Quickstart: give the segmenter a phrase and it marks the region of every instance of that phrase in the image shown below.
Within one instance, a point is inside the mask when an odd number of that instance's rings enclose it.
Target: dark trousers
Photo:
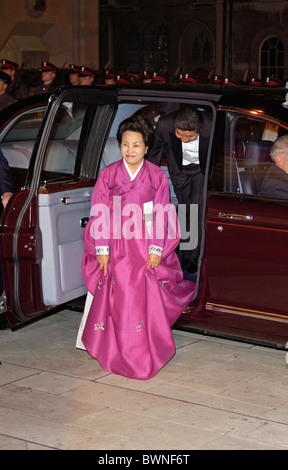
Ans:
[[[186,228],[187,232],[191,231],[191,224],[198,223],[198,242],[196,248],[192,249],[193,250],[183,248],[183,259],[186,258],[197,260],[199,256],[202,230],[201,231],[203,216],[202,217],[203,207],[203,199],[204,177],[198,164],[191,164],[182,167],[182,171],[174,175],[173,179],[171,178],[175,193],[178,200],[178,204],[186,204]],[[198,220],[190,220],[190,204],[198,204]],[[185,247],[185,243],[181,243],[183,247]],[[185,242],[185,240],[181,241]]]

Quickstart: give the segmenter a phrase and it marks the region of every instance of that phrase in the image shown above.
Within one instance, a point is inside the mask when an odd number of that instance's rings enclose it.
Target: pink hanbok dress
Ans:
[[[104,168],[101,172],[94,188],[91,203],[91,217],[84,232],[83,278],[88,291],[87,303],[78,334],[78,347],[83,347],[91,356],[95,357],[103,368],[112,373],[135,379],[148,379],[155,375],[171,358],[176,351],[171,327],[191,300],[195,291],[195,284],[190,281],[183,280],[183,274],[175,250],[179,242],[178,223],[175,208],[169,202],[169,189],[167,177],[161,168],[145,160],[135,179],[132,182],[122,159]],[[109,248],[110,259],[107,276],[98,268],[97,253],[106,253]],[[148,252],[162,253],[159,267],[147,269]],[[157,222],[156,218],[165,206],[169,208]]]

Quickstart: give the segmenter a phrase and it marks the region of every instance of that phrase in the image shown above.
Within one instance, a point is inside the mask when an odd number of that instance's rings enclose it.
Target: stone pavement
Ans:
[[[14,332],[8,329],[0,330],[0,450],[37,450],[41,449],[84,450],[176,450],[180,450],[208,449],[241,450],[288,449],[288,367],[286,361],[286,352],[247,344],[173,330],[177,351],[173,359],[153,378],[148,381],[135,381],[107,373],[84,351],[75,349],[75,339],[82,313],[64,310]]]

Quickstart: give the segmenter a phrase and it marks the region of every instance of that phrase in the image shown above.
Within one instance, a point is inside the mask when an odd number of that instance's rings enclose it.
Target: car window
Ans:
[[[39,109],[33,110],[21,115],[14,123],[7,133],[2,141],[5,142],[11,142],[24,141],[35,140],[41,124],[45,111],[44,109]]]
[[[11,169],[17,169],[19,177],[19,171],[26,170],[24,171],[21,179],[23,184],[27,169],[28,169],[36,138],[46,109],[37,107],[36,109],[29,110],[16,117],[7,127],[8,129],[4,135],[4,137],[2,132],[2,139],[0,147]]]
[[[45,172],[45,180],[53,178],[53,174],[49,175],[49,173],[61,173],[73,175],[74,173],[78,148],[83,122],[88,105],[65,102],[59,107],[55,117],[52,128],[50,132],[43,165],[43,172]]]
[[[264,179],[268,177],[270,168],[273,163],[270,156],[270,149],[273,142],[279,137],[285,134],[288,134],[288,130],[278,123],[271,120],[263,119],[256,115],[244,115],[239,113],[227,112],[225,117],[224,144],[224,148],[220,151],[220,144],[217,144],[218,162],[218,180],[217,184],[220,190],[227,193],[242,194],[261,195],[261,189]],[[223,156],[222,169],[223,178],[219,177],[221,155]],[[222,184],[218,184],[222,179]]]

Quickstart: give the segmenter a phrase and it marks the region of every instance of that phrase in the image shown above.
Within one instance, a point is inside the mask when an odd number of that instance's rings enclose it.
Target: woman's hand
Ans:
[[[110,256],[108,255],[98,255],[97,257],[97,261],[99,265],[99,268],[104,271],[104,276],[108,275],[107,274],[107,267],[110,260]]]
[[[153,268],[158,266],[159,265],[161,261],[161,257],[159,255],[153,254],[149,254],[148,257],[147,269],[149,269],[151,267]]]

